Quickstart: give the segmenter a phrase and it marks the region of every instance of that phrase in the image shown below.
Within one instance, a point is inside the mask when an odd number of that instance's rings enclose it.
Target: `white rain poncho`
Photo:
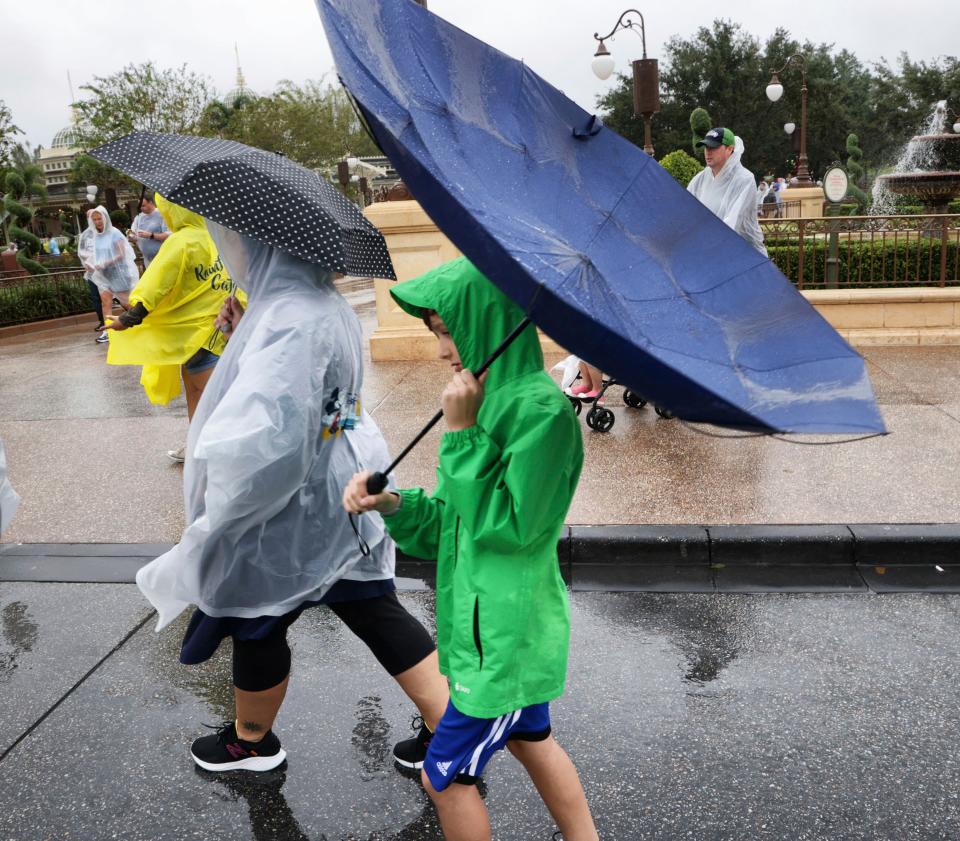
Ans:
[[[362,363],[362,330],[351,307],[334,287],[331,272],[208,221],[208,226],[230,275],[249,296],[247,310],[208,383],[190,426],[184,477],[186,528],[178,545],[137,572],[137,584],[159,612],[158,631],[191,602],[211,616],[252,617],[284,614],[306,601],[319,600],[338,579],[379,580],[393,578],[395,549],[377,513],[353,519],[370,551],[365,557],[341,501],[343,489],[357,471],[382,469],[389,461],[386,445],[374,421],[361,409]]]
[[[84,276],[86,280],[91,280],[94,271],[93,267],[95,262],[95,251],[94,246],[96,233],[96,229],[90,217],[91,211],[87,211],[87,226],[79,235],[77,245],[77,255],[84,269]]]
[[[6,474],[6,461],[5,452],[2,441],[0,441],[0,535],[4,532],[10,523],[19,505],[20,498],[11,486]]]
[[[745,147],[740,137],[736,137],[734,151],[716,177],[707,166],[689,182],[687,189],[709,209],[763,255],[767,256],[757,216],[757,188],[753,174],[742,165],[741,160]]]
[[[139,279],[139,273],[135,261],[135,254],[125,236],[113,226],[108,213],[102,205],[93,209],[102,215],[104,222],[104,230],[97,233],[94,225],[93,261],[94,269],[91,279],[101,291],[123,292],[132,290]]]

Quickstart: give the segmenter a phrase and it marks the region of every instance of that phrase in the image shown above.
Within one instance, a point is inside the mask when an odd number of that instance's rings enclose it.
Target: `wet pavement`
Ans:
[[[838,446],[808,446],[831,439],[804,437],[796,444],[769,438],[714,438],[674,420],[659,419],[650,407],[637,410],[623,407],[620,389],[612,389],[608,402],[617,420],[607,435],[584,429],[586,459],[580,485],[568,518],[569,524],[960,523],[960,347],[869,347],[863,349],[882,410],[892,435]],[[94,330],[77,326],[36,334],[0,337],[0,437],[6,445],[11,480],[25,500],[3,542],[175,542],[182,528],[181,471],[164,454],[184,442],[187,423],[183,398],[167,407],[150,406],[139,385],[139,369],[103,365],[106,348],[94,343]],[[400,450],[432,414],[450,371],[442,362],[371,363],[368,358],[364,397],[394,453]],[[430,434],[397,471],[399,484],[433,486],[440,429]],[[353,283],[348,294],[369,335],[375,325],[373,291]]]
[[[574,593],[572,597],[573,638],[567,695],[553,705],[554,731],[578,766],[603,839],[725,839],[944,839],[960,837],[960,771],[956,751],[960,638],[956,633],[960,596],[700,595]],[[179,840],[368,841],[440,839],[435,816],[418,781],[393,769],[390,745],[408,734],[411,706],[361,645],[326,608],[307,612],[291,630],[295,672],[277,728],[290,759],[273,773],[214,775],[195,770],[186,750],[203,726],[230,717],[229,645],[203,667],[181,667],[175,659],[185,616],[158,636],[133,585],[7,584],[0,596],[0,836],[21,841]],[[517,841],[549,840],[554,826],[516,762],[504,753],[490,764],[484,785],[495,838]],[[402,601],[432,628],[432,592],[403,592]]]
[[[33,335],[0,338],[0,436],[6,444],[11,480],[25,499],[0,554],[0,840],[5,841],[159,841],[187,839],[277,841],[414,841],[441,838],[433,809],[416,778],[396,772],[389,756],[393,742],[408,735],[412,708],[362,645],[325,608],[307,612],[291,630],[295,672],[278,725],[289,763],[269,774],[212,775],[195,769],[187,753],[191,739],[232,714],[229,644],[203,667],[181,667],[176,655],[186,616],[158,636],[147,603],[130,583],[55,583],[65,581],[128,581],[138,565],[180,536],[182,471],[163,455],[184,441],[186,406],[151,407],[141,392],[136,369],[106,367],[92,330],[77,326]],[[573,629],[568,691],[553,707],[555,734],[575,759],[604,839],[809,839],[960,839],[960,769],[957,757],[960,596],[937,594],[790,594],[587,592],[620,588],[625,559],[612,543],[571,594]],[[621,405],[618,389],[608,402],[618,419],[607,436],[585,431],[586,465],[569,524],[960,523],[960,390],[960,348],[865,348],[868,365],[892,436],[838,447],[798,446],[771,439],[723,440]],[[449,371],[438,363],[371,363],[364,398],[396,452],[432,413]],[[514,759],[504,754],[490,764],[483,788],[497,840],[550,839],[554,825]],[[712,530],[700,540],[712,554],[688,589],[737,589],[744,574],[765,590],[782,586],[776,572],[737,568],[738,529]],[[398,471],[401,484],[434,484],[436,431]],[[434,596],[421,580],[404,579],[403,602],[432,629]],[[895,546],[863,586],[894,589]],[[349,296],[369,332],[373,326],[373,292],[353,286]],[[806,588],[818,563],[832,575],[850,576],[824,553],[802,560]],[[928,566],[942,563],[952,544],[930,544]],[[790,542],[774,545],[782,560]],[[869,526],[852,535],[862,545]]]

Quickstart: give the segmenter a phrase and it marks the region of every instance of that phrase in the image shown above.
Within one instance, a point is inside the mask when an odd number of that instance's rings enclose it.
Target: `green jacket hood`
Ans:
[[[172,232],[176,232],[187,227],[199,228],[206,232],[206,227],[203,217],[189,210],[166,199],[158,193],[155,196],[155,204]]]
[[[449,330],[464,367],[476,371],[524,317],[522,310],[497,288],[464,256],[443,264],[414,279],[396,284],[390,293],[403,310],[414,317],[422,318],[427,310],[436,311]],[[492,365],[486,384],[488,391],[521,375],[543,369],[544,361],[535,327],[531,324]]]

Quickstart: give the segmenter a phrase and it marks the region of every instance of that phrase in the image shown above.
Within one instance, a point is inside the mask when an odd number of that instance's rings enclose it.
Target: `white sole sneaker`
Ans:
[[[199,759],[191,751],[191,756],[197,765],[207,771],[216,772],[236,770],[245,770],[261,772],[271,770],[282,764],[286,757],[286,751],[281,748],[276,755],[267,756],[248,757],[234,762],[211,764]]]
[[[171,450],[167,451],[167,455],[170,460],[175,463],[185,463],[185,448],[182,447],[178,450]]]

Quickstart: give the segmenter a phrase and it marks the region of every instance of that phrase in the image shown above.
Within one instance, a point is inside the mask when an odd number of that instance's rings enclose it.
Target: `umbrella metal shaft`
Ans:
[[[444,414],[441,408],[415,437],[384,471],[374,473],[367,481],[368,494],[375,495],[382,492],[387,486],[387,477],[408,454],[439,421]],[[531,323],[530,317],[524,317],[520,323],[515,327],[474,374],[478,378],[484,374],[490,366]]]

